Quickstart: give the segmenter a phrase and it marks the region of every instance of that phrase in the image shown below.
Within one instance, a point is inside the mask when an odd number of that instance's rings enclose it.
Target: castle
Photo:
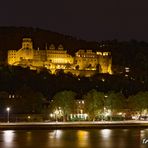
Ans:
[[[112,67],[112,60],[111,53],[109,52],[103,52],[97,51],[99,52],[94,52],[91,50],[80,50],[76,52],[74,57],[67,53],[67,52],[60,43],[56,50],[55,45],[51,44],[48,49],[41,50],[37,49],[33,49],[33,43],[31,38],[23,38],[22,45],[21,49],[17,50],[9,50],[8,53],[8,64],[11,65],[17,66],[28,67],[31,69],[38,70],[44,67],[51,71],[54,75],[54,72],[55,74],[57,69],[63,69],[65,73],[70,72],[76,75],[79,75],[90,76],[96,72],[96,69],[100,73],[107,73],[112,74],[111,65]]]

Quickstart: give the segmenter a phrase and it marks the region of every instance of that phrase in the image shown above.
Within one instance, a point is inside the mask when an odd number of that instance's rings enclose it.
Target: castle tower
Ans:
[[[97,52],[96,55],[97,53],[99,65],[102,67],[100,67],[101,69],[101,73],[107,73],[112,74],[112,68],[111,70],[112,63],[112,59],[111,52]]]
[[[58,50],[64,50],[64,48],[62,44],[61,43],[58,47]]]
[[[55,48],[54,44],[52,44],[49,46],[49,50],[55,50]]]
[[[33,49],[33,44],[31,38],[23,38],[22,44],[22,48],[25,49]]]
[[[14,65],[16,61],[16,55],[17,51],[15,50],[9,50],[8,53],[8,57],[7,58],[9,66],[10,65]]]
[[[34,52],[33,48],[33,44],[31,38],[23,38],[22,44],[22,48],[17,51],[17,55],[18,61],[22,60],[22,59],[26,60],[31,59],[33,59]]]

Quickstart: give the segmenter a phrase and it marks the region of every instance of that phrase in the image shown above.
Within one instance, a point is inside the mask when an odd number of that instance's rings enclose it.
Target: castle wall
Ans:
[[[9,50],[8,53],[8,64],[13,65],[22,65],[23,67],[28,66],[32,69],[37,69],[43,67],[45,67],[53,72],[57,69],[63,69],[71,72],[77,75],[80,74],[85,74],[88,76],[92,74],[96,69],[97,71],[97,67],[99,64],[99,72],[102,73],[107,73],[112,74],[111,65],[112,67],[112,60],[111,53],[109,52],[96,52],[96,53],[91,50],[80,50],[76,52],[75,57],[73,57],[67,53],[66,49],[65,51],[62,45],[58,45],[58,50],[56,50],[54,45],[53,44],[48,48],[50,49],[42,50],[34,50],[32,40],[29,38],[24,38],[22,44],[22,48],[17,51],[15,50]]]
[[[100,64],[100,69],[101,73],[107,73],[112,74],[111,65],[112,67],[112,62],[111,53],[109,52],[97,52],[98,60],[99,66]]]
[[[73,58],[71,55],[67,54],[67,51],[59,50],[47,50],[47,61],[49,61],[53,63],[60,64],[67,64],[68,63],[73,64],[74,59]]]
[[[16,63],[14,62],[18,61],[16,60],[17,56],[16,55],[17,51],[15,50],[9,50],[8,53],[8,64],[12,65]]]
[[[34,50],[33,53],[33,60],[36,61],[47,61],[47,55],[46,50]]]
[[[76,53],[75,58],[75,64],[77,67],[78,65],[80,70],[91,69],[96,69],[96,66],[98,63],[97,57],[95,52],[92,52],[92,50],[86,50],[86,53],[84,50],[80,50]]]

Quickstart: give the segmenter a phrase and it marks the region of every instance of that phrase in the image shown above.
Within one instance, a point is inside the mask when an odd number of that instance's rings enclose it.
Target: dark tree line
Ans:
[[[122,92],[126,97],[126,95],[128,96],[137,93],[138,91],[147,90],[148,88],[148,87],[147,83],[142,83],[141,81],[130,79],[130,77],[126,77],[121,75],[119,75],[97,74],[91,77],[78,77],[71,74],[72,73],[65,74],[62,72],[55,75],[50,74],[46,69],[41,70],[40,72],[34,71],[32,71],[27,68],[16,67],[16,66],[9,67],[5,66],[7,67],[1,67],[0,72],[0,91],[15,92],[19,89],[24,85],[31,88],[34,91],[40,92],[48,99],[52,98],[55,93],[64,90],[71,90],[79,94],[83,94],[92,89],[95,89],[102,92],[114,91],[118,92]]]

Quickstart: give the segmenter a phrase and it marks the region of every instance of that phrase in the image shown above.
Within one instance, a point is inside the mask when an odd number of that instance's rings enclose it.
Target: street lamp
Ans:
[[[106,100],[108,97],[108,95],[104,95],[103,108],[103,119],[101,120],[105,120],[107,108],[106,110]]]
[[[9,117],[10,107],[7,107],[6,109],[8,114],[7,115],[7,121],[9,124]]]
[[[57,116],[59,112],[56,108],[55,113],[55,117],[57,123]]]

